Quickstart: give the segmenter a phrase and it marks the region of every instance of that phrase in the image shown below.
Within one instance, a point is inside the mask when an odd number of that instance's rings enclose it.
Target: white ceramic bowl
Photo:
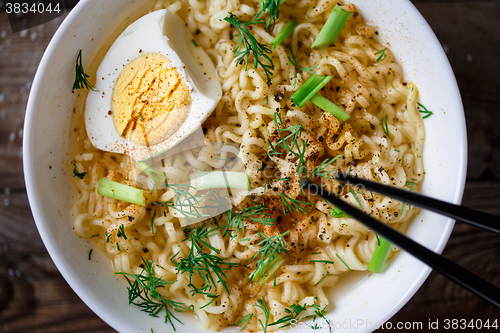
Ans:
[[[132,21],[146,13],[152,7],[144,4],[151,1],[82,0],[69,14],[52,39],[41,61],[32,86],[26,114],[24,134],[24,168],[27,191],[33,215],[41,237],[52,259],[68,283],[85,303],[106,322],[120,332],[150,332],[150,328],[171,331],[161,318],[156,319],[127,304],[127,292],[123,281],[118,282],[107,263],[88,260],[88,243],[73,234],[70,217],[69,178],[67,174],[69,123],[76,95],[71,93],[75,57],[79,49],[83,49],[83,59],[89,61],[95,57],[112,34],[116,36],[126,20]],[[466,171],[466,133],[463,109],[459,92],[452,70],[439,42],[422,16],[410,2],[405,0],[352,0],[371,25],[378,26],[382,37],[402,64],[406,75],[419,87],[421,102],[433,111],[434,115],[424,121],[427,134],[424,152],[426,175],[422,193],[454,203],[460,203],[464,187]],[[332,321],[335,331],[369,331],[395,314],[415,293],[430,273],[430,269],[406,253],[399,253],[383,273],[365,278],[362,282],[334,294],[331,299],[332,309],[327,317]],[[407,234],[413,239],[438,252],[443,250],[454,225],[453,220],[423,211],[415,220]],[[193,332],[204,331],[190,314],[180,314],[186,326],[181,329],[189,329]]]

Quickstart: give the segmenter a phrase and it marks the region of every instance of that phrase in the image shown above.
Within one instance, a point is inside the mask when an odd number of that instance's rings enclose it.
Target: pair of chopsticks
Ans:
[[[315,183],[305,180],[302,185],[304,189],[308,189],[313,194],[317,194],[325,200],[340,209],[395,245],[409,253],[433,269],[464,288],[490,302],[500,308],[500,289],[466,270],[453,262],[419,244],[400,232],[368,215],[328,192]],[[500,233],[500,217],[445,202],[408,191],[359,178],[337,173],[336,179],[349,185],[364,186],[364,188],[381,194],[452,218],[477,227],[483,228],[491,232]]]

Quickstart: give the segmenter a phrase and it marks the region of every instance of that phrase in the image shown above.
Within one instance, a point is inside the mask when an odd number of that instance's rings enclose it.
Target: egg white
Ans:
[[[221,97],[222,93],[220,83],[215,73],[214,65],[201,47],[196,47],[191,43],[192,37],[190,33],[184,26],[184,22],[175,14],[165,9],[147,14],[128,26],[113,44],[102,61],[96,73],[96,82],[94,91],[90,91],[87,97],[85,113],[85,123],[88,136],[91,142],[96,148],[107,151],[129,155],[136,160],[144,160],[157,155],[171,148],[195,131],[214,109]],[[115,83],[122,69],[132,60],[147,53],[158,53],[167,57],[171,62],[171,66],[175,68],[190,90],[192,102],[191,109],[187,119],[175,133],[158,144],[147,147],[134,143],[119,135],[115,127],[111,111],[111,100]],[[164,35],[164,24],[166,15],[169,21],[166,27],[167,33],[184,34],[185,47],[176,47],[179,54],[173,49],[168,37]],[[194,82],[189,72],[196,77]]]

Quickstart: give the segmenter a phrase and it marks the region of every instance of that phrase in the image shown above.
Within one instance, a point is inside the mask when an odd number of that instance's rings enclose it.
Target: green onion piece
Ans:
[[[351,13],[341,8],[337,5],[333,10],[331,14],[325,24],[316,38],[311,48],[317,49],[321,49],[330,46],[334,45],[335,42],[346,23]]]
[[[164,182],[166,178],[166,177],[165,173],[157,169],[157,168],[153,166],[137,160],[136,165],[141,171],[145,173],[154,181],[158,183],[159,182]]]
[[[350,118],[350,115],[338,106],[329,100],[317,94],[311,98],[311,102],[313,103],[323,110],[328,112],[335,116],[339,121],[344,122]]]
[[[337,218],[341,218],[345,217],[350,218],[350,216],[346,214],[340,209],[338,207],[334,207],[330,212],[330,216]]]
[[[270,260],[266,260],[267,263],[265,263],[263,268],[259,267],[252,272],[250,276],[250,281],[254,280],[261,286],[266,282],[285,261],[285,260],[281,255],[277,254]]]
[[[297,22],[294,18],[293,20],[287,23],[283,28],[275,37],[270,43],[271,46],[275,49],[292,33],[297,25]]]
[[[299,107],[303,107],[306,103],[308,101],[321,89],[334,77],[332,76],[322,76],[315,74],[313,74],[294,94],[291,98],[292,102]]]
[[[250,184],[249,179],[247,174],[243,172],[231,172],[220,171],[216,172],[198,172],[196,180],[196,188],[199,190],[217,188],[228,188],[240,190],[250,190]]]
[[[104,178],[100,178],[98,185],[98,193],[99,195],[123,201],[140,205],[146,207],[146,201],[142,190],[123,184],[116,182]]]
[[[381,273],[385,264],[391,249],[392,244],[383,237],[379,237],[379,243],[376,248],[372,258],[368,266],[368,270],[374,273]]]

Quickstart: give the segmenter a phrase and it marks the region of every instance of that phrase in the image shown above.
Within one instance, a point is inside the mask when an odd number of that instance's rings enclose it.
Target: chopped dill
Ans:
[[[381,124],[385,133],[386,133],[387,137],[390,138],[389,130],[387,120],[387,116],[384,115],[382,122],[382,124]]]
[[[78,172],[76,165],[77,164],[74,164],[73,177],[78,177],[79,179],[83,179],[84,177],[87,173],[88,172]]]
[[[199,294],[203,294],[216,299],[218,296],[209,292],[213,288],[217,289],[217,283],[221,283],[225,290],[229,295],[229,290],[225,282],[226,277],[224,271],[229,269],[233,265],[240,265],[236,263],[225,262],[223,258],[203,252],[206,247],[218,254],[220,251],[209,244],[208,238],[215,234],[212,232],[220,232],[216,229],[208,229],[210,223],[206,223],[202,228],[195,228],[189,229],[189,238],[191,242],[191,248],[187,258],[180,257],[176,263],[178,273],[182,274],[187,273],[189,276],[189,282],[188,286],[192,288],[192,295]],[[203,286],[198,288],[193,283],[193,275],[197,275],[203,282]]]
[[[352,188],[349,189],[351,193],[360,207],[361,210],[363,210],[363,207],[359,199]]]
[[[331,274],[328,272],[313,286],[317,286],[328,276],[333,276],[333,274]]]
[[[151,219],[151,231],[154,236],[155,231],[154,230],[154,220],[156,216],[156,210],[154,210],[153,215]]]
[[[267,267],[270,262],[274,260],[276,254],[280,254],[282,251],[288,255],[284,238],[290,231],[289,230],[284,233],[280,235],[272,236],[268,237],[263,233],[259,231],[258,234],[263,240],[259,242],[256,246],[261,246],[257,253],[256,253],[252,259],[253,260],[260,257],[256,263],[256,268],[249,277],[251,281],[255,275],[260,276]]]
[[[289,59],[291,58],[287,56],[288,59],[292,64],[293,65],[296,67],[298,66],[296,59],[293,52],[292,48],[290,46],[289,50],[290,48],[290,52],[292,59]]]
[[[255,24],[264,23],[259,20],[259,18],[264,12],[268,12],[269,16],[268,20],[265,26],[266,31],[272,23],[271,32],[273,31],[277,20],[279,17],[279,7],[281,3],[281,0],[261,0],[260,3],[262,7],[255,17],[255,21],[254,19]]]
[[[263,212],[267,209],[266,205],[258,204],[255,206],[245,208],[242,212],[235,213],[232,209],[228,211],[227,225],[222,228],[225,228],[224,235],[229,235],[233,238],[240,232],[238,231],[244,232],[244,223],[243,219],[251,220],[251,221],[264,224],[265,225],[273,225],[274,220],[269,213]]]
[[[425,119],[431,116],[432,114],[433,116],[433,112],[428,110],[425,106],[420,103],[417,104],[419,105],[421,109],[420,110],[419,109],[420,113],[425,114],[422,117],[422,119]]]
[[[141,311],[149,313],[150,316],[159,317],[158,314],[165,309],[165,323],[170,322],[175,332],[176,330],[173,321],[174,320],[182,324],[182,323],[171,311],[172,308],[177,311],[188,311],[190,308],[183,303],[166,299],[158,292],[158,288],[163,288],[167,285],[176,282],[174,281],[168,281],[155,277],[155,274],[152,260],[148,261],[141,257],[144,267],[141,273],[137,275],[123,272],[116,272],[117,275],[124,275],[128,283],[128,297],[129,303],[139,307]]]
[[[254,60],[254,67],[256,70],[259,64],[262,67],[266,75],[268,81],[271,81],[271,75],[274,68],[272,60],[268,54],[271,54],[271,48],[257,41],[255,37],[251,34],[247,27],[249,25],[260,23],[265,23],[261,20],[257,20],[250,22],[242,22],[237,16],[230,12],[228,17],[223,18],[226,21],[236,28],[239,32],[235,39],[236,45],[233,51],[236,63],[239,64],[245,63],[245,72],[248,68],[248,63],[250,54],[253,54]],[[268,64],[263,63],[268,61]]]
[[[72,88],[73,90],[80,89],[84,87],[88,89],[94,90],[94,86],[88,81],[89,74],[88,76],[84,71],[82,63],[82,50],[79,50],[79,52],[76,60],[75,69],[75,80]]]
[[[406,181],[404,186],[409,188],[409,191],[412,192],[414,187],[416,183],[415,184],[416,179],[412,178],[411,181]],[[400,215],[403,214],[406,203],[404,201],[402,204],[401,212],[400,210]],[[412,205],[408,205],[408,210],[411,210]]]
[[[386,52],[387,48],[385,48],[375,53],[375,55],[379,55],[379,54],[381,55],[377,58],[377,62],[379,62],[385,60],[387,56],[385,52]]]
[[[124,226],[125,225],[121,224],[118,229],[117,235],[121,237],[123,237],[123,239],[127,240],[127,237],[125,233]]]
[[[287,195],[283,193],[281,193],[282,205],[283,212],[286,217],[286,212],[287,210],[291,212],[292,214],[296,212],[297,211],[299,211],[304,215],[309,213],[307,209],[300,205],[314,205],[311,203],[295,199],[293,199]]]
[[[310,177],[316,176],[320,177],[329,178],[333,178],[330,174],[336,171],[335,169],[325,172],[325,169],[333,163],[334,161],[343,156],[343,154],[341,154],[331,159],[325,159],[319,166],[314,169]]]
[[[92,254],[93,250],[92,247],[89,251],[88,255],[88,259],[90,262]]]
[[[248,325],[250,320],[254,317],[254,316],[253,312],[242,317],[239,321],[235,323],[235,326],[238,326],[243,325],[240,330],[240,332],[244,330]]]
[[[267,304],[263,298],[262,298],[257,301],[257,304],[254,304],[254,306],[259,308],[262,310],[265,317],[265,322],[261,322],[263,321],[260,319],[258,321],[260,324],[264,333],[267,333],[267,327],[269,326],[270,312],[269,306]]]
[[[309,262],[316,263],[334,264],[334,262],[329,260],[309,260]]]
[[[339,253],[336,253],[336,255],[346,267],[347,267],[350,272],[352,272],[352,271],[345,261],[337,254]]]
[[[318,63],[316,66],[305,68],[299,68],[299,70],[307,72],[312,74],[316,74],[312,71],[315,69],[320,65]]]
[[[285,312],[288,313],[283,317],[282,317],[273,323],[268,326],[279,325],[283,325],[278,328],[286,328],[298,320],[300,320],[299,317],[300,313],[301,313],[306,310],[306,305],[302,306],[297,304],[292,304],[289,308],[285,308]]]

